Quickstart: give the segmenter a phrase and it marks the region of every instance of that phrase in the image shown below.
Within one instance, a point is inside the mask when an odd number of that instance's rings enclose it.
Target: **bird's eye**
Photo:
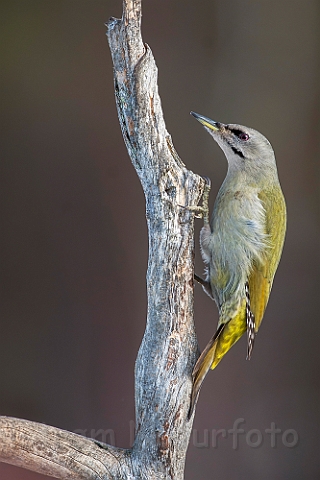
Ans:
[[[239,139],[245,141],[247,141],[249,139],[249,135],[247,133],[241,132],[238,136]]]
[[[241,140],[243,141],[247,141],[250,137],[249,134],[248,134],[243,131],[239,129],[233,128],[229,128],[230,131],[237,137]]]

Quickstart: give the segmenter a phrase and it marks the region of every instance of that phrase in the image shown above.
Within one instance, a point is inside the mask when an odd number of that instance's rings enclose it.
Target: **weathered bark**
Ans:
[[[51,427],[23,420],[0,416],[0,460],[63,479],[125,479],[129,478],[150,479],[162,478],[183,479],[186,452],[193,422],[187,420],[191,388],[191,372],[197,356],[197,346],[193,320],[193,271],[194,247],[193,214],[183,206],[196,205],[202,193],[204,182],[202,178],[187,170],[175,151],[165,126],[157,84],[157,68],[150,48],[141,41],[141,0],[125,0],[122,20],[111,18],[108,23],[108,37],[114,68],[115,95],[120,125],[128,152],[141,182],[146,198],[146,214],[149,232],[149,259],[147,277],[148,309],[146,330],[136,361],[135,374],[136,434],[132,450],[122,450]]]
[[[126,451],[122,449],[118,449],[64,430],[38,423],[10,417],[0,417],[0,460],[7,463],[61,479],[74,479],[74,480],[127,478],[125,465]]]

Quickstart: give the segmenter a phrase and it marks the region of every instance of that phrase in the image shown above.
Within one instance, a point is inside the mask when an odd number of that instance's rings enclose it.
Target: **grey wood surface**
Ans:
[[[193,317],[194,213],[184,207],[197,205],[203,191],[204,180],[187,169],[176,152],[165,126],[157,84],[157,68],[150,48],[143,44],[141,33],[141,0],[125,0],[122,20],[111,18],[107,24],[109,44],[113,60],[115,95],[120,125],[129,155],[142,185],[146,200],[146,213],[149,236],[149,255],[147,277],[148,308],[146,329],[138,354],[135,367],[136,432],[134,444],[131,450],[120,449],[56,428],[30,421],[7,417],[0,417],[0,461],[12,464],[61,479],[183,479],[185,460],[193,420],[187,420],[191,388],[191,373],[198,354]],[[119,195],[123,194],[119,185]]]

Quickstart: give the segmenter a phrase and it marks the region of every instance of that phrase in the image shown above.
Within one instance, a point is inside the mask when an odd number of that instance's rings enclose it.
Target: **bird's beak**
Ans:
[[[214,120],[209,119],[209,118],[191,111],[190,114],[196,118],[202,125],[214,131],[219,131],[222,125],[221,123],[213,121]]]

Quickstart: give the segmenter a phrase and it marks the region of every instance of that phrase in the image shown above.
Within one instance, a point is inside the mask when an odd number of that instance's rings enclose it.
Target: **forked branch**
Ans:
[[[182,206],[194,206],[199,202],[204,186],[204,180],[187,169],[175,151],[165,125],[157,84],[157,68],[150,48],[141,41],[141,0],[124,0],[122,20],[111,18],[108,23],[108,38],[113,62],[115,95],[120,125],[128,152],[141,182],[146,199],[146,213],[149,235],[149,257],[147,277],[148,311],[146,328],[135,366],[136,434],[132,450],[121,450],[51,427],[13,418],[1,417],[0,428],[0,460],[63,479],[124,479],[128,478],[151,479],[161,478],[182,479],[184,474],[185,457],[193,422],[187,420],[191,388],[191,371],[198,354],[193,319],[193,269],[194,247],[193,213]]]

